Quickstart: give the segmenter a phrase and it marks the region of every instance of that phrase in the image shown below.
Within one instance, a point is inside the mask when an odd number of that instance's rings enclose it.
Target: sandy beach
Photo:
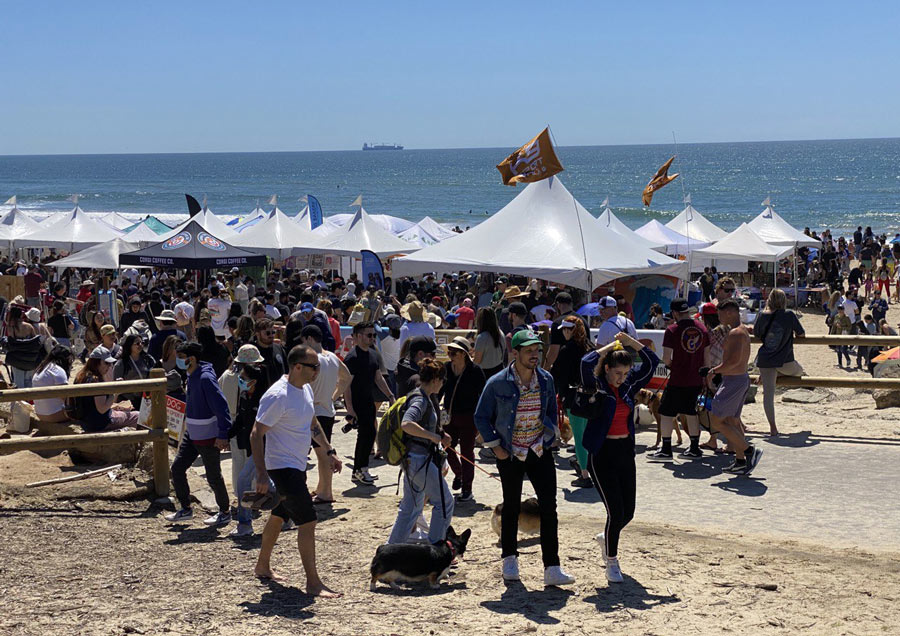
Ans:
[[[539,546],[534,538],[521,541],[522,584],[506,585],[500,579],[499,547],[490,527],[490,511],[500,499],[499,483],[477,472],[474,503],[458,504],[455,529],[473,528],[469,551],[439,590],[368,591],[368,565],[376,547],[386,539],[396,513],[396,468],[376,466],[379,488],[354,486],[346,469],[335,481],[336,504],[320,510],[317,554],[323,580],[346,595],[337,601],[314,600],[302,594],[303,574],[293,536],[282,535],[272,562],[287,581],[265,585],[251,576],[260,537],[235,540],[198,522],[169,526],[162,519],[163,508],[137,492],[147,476],[136,470],[122,472],[113,483],[107,478],[25,491],[23,483],[71,473],[71,462],[65,454],[43,460],[32,452],[0,457],[0,541],[4,546],[0,583],[5,601],[0,627],[3,634],[289,634],[443,634],[492,633],[592,634],[602,630],[625,634],[734,633],[888,634],[900,623],[900,514],[892,502],[900,450],[897,409],[877,410],[869,393],[837,388],[828,400],[815,404],[776,403],[782,437],[769,441],[757,435],[766,455],[751,479],[722,475],[726,457],[709,456],[700,461],[663,467],[638,458],[637,518],[623,533],[620,557],[627,582],[611,588],[605,580],[595,536],[606,516],[596,492],[570,488],[569,450],[560,451],[558,478],[561,557],[578,582],[569,589],[542,588]],[[809,374],[834,376],[848,373],[834,368],[834,353],[823,346],[796,346],[797,356]],[[768,431],[760,399],[745,408],[745,422],[756,435]],[[824,333],[823,316],[809,311],[801,319],[809,334]],[[334,441],[342,457],[351,456],[354,436],[336,433]],[[192,469],[192,487],[202,502],[206,496],[201,467]],[[638,434],[638,453],[654,440],[652,430]],[[895,323],[900,314],[893,306],[888,317]]]

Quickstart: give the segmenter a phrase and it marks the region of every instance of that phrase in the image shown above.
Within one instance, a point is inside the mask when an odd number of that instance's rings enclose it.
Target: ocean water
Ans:
[[[365,210],[418,220],[428,214],[440,222],[474,225],[512,200],[518,189],[501,185],[495,166],[512,148],[474,149],[257,153],[13,156],[0,156],[0,201],[18,194],[20,209],[44,211],[70,210],[67,198],[77,192],[87,212],[185,213],[184,192],[201,199],[206,194],[212,211],[222,214],[243,214],[278,193],[280,209],[291,215],[301,210],[300,196],[311,193],[319,198],[326,215],[351,212],[350,203],[361,193]],[[796,227],[831,228],[844,234],[861,224],[883,232],[900,232],[900,139],[679,144],[673,168],[681,177],[655,195],[652,210],[641,209],[640,193],[650,176],[677,149],[672,145],[561,147],[556,150],[566,170],[558,176],[582,204],[596,215],[607,195],[614,212],[634,229],[653,217],[665,222],[683,208],[683,192],[691,193],[694,207],[722,228],[730,230],[759,213],[761,201],[770,195],[777,211]]]

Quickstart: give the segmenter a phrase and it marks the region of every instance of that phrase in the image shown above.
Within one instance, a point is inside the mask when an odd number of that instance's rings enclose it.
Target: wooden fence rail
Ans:
[[[140,392],[149,393],[151,398],[150,430],[99,432],[95,433],[0,440],[0,455],[26,450],[48,450],[103,445],[115,445],[153,442],[153,465],[154,485],[157,496],[168,496],[169,490],[168,434],[166,428],[166,379],[163,369],[152,369],[148,380],[138,380],[0,390],[0,402],[56,398],[81,397]]]

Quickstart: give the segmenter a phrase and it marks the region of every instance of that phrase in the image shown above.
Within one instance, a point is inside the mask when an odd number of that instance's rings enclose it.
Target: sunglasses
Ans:
[[[260,331],[259,333],[271,336],[275,334],[275,331],[271,330],[263,330],[265,331]]]
[[[306,367],[312,369],[317,370],[320,368],[320,364],[318,363],[313,364],[300,362],[300,366]]]
[[[728,293],[733,293],[737,290],[734,288],[723,288],[723,292],[724,291]]]
[[[362,334],[363,337],[368,338],[375,338],[375,334],[373,333],[365,333],[367,334]]]

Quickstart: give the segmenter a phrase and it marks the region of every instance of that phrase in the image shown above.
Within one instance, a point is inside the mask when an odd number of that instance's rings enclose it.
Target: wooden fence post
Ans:
[[[155,490],[158,497],[168,496],[170,491],[170,481],[168,447],[168,434],[166,436],[153,442],[153,470]],[[151,393],[151,418],[150,425],[152,429],[167,429],[166,394],[164,390],[156,390]],[[151,369],[150,378],[165,378],[165,371],[161,369]]]

